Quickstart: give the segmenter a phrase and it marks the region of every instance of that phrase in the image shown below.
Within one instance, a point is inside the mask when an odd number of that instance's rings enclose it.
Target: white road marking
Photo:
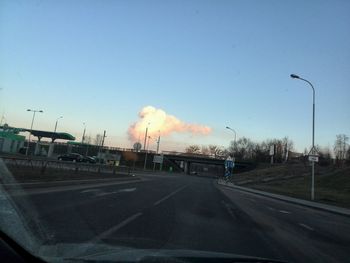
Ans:
[[[288,214],[292,213],[291,212],[283,210],[279,210],[280,213]]]
[[[97,193],[95,196],[99,197],[109,195],[116,193],[117,192],[103,192],[101,193]]]
[[[93,185],[89,184],[64,186],[53,187],[41,188],[30,189],[26,189],[23,191],[21,190],[13,193],[12,196],[25,195],[32,195],[50,193],[58,192],[73,191],[86,189],[90,189],[93,187],[109,187],[115,185],[131,184],[138,183],[143,183],[147,181],[151,181],[151,179],[142,179],[138,180],[134,180],[122,181],[103,183],[98,183]]]
[[[132,192],[136,190],[136,188],[126,188],[128,189],[123,189],[115,191],[109,192],[105,192],[97,193],[96,196],[104,196],[114,194],[125,192]]]
[[[299,223],[299,225],[311,231],[313,231],[315,230],[311,227],[302,223]]]
[[[123,221],[117,225],[109,229],[97,236],[93,239],[91,241],[92,244],[96,243],[96,241],[101,240],[110,235],[114,232],[120,229],[128,224],[142,215],[142,213],[140,212],[131,216]]]
[[[79,193],[86,193],[100,191],[99,189],[90,189],[82,191]]]
[[[126,188],[128,189],[123,189],[116,191],[119,192],[132,192],[136,190],[136,188]]]
[[[267,206],[268,209],[272,211],[275,211],[275,209],[271,207]]]
[[[155,206],[159,205],[161,203],[177,193],[186,188],[189,185],[186,185],[182,187],[169,194],[161,199],[155,202],[154,205]]]

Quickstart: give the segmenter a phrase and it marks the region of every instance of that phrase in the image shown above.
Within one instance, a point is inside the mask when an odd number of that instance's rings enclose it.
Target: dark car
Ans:
[[[19,153],[25,155],[26,155],[27,147],[21,147],[18,152]]]
[[[84,158],[82,155],[75,153],[69,153],[71,154],[66,154],[58,156],[58,160],[63,161],[81,162],[82,162]]]
[[[96,159],[90,156],[84,156],[82,160],[82,162],[91,163],[92,164],[96,163]]]

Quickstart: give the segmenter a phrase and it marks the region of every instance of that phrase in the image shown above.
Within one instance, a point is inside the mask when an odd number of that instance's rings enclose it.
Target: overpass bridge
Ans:
[[[190,174],[192,170],[192,166],[197,165],[206,165],[215,166],[222,170],[222,174],[224,171],[224,166],[225,158],[221,157],[222,158],[216,158],[204,155],[199,155],[201,154],[196,155],[183,153],[176,153],[178,154],[163,152],[164,158],[172,162],[176,165],[178,169],[180,169],[187,174]],[[249,162],[237,161],[235,164],[235,171],[240,172],[252,169],[254,167],[253,163]]]

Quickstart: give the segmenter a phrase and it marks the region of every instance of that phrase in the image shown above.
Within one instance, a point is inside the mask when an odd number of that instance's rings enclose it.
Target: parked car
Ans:
[[[92,164],[96,163],[96,159],[94,157],[88,156],[84,156],[82,162],[91,163]]]
[[[84,157],[81,155],[77,153],[68,153],[70,154],[66,154],[58,156],[58,160],[63,161],[81,162],[82,162]]]
[[[18,152],[20,154],[21,154],[25,155],[27,150],[27,147],[21,147]]]

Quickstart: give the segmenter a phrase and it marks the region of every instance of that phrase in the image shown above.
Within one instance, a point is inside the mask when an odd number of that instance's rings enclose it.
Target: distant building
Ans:
[[[6,124],[2,127],[0,127],[0,152],[9,153],[18,153],[20,149],[24,146],[25,138],[25,136],[19,135],[17,130],[7,128]]]

